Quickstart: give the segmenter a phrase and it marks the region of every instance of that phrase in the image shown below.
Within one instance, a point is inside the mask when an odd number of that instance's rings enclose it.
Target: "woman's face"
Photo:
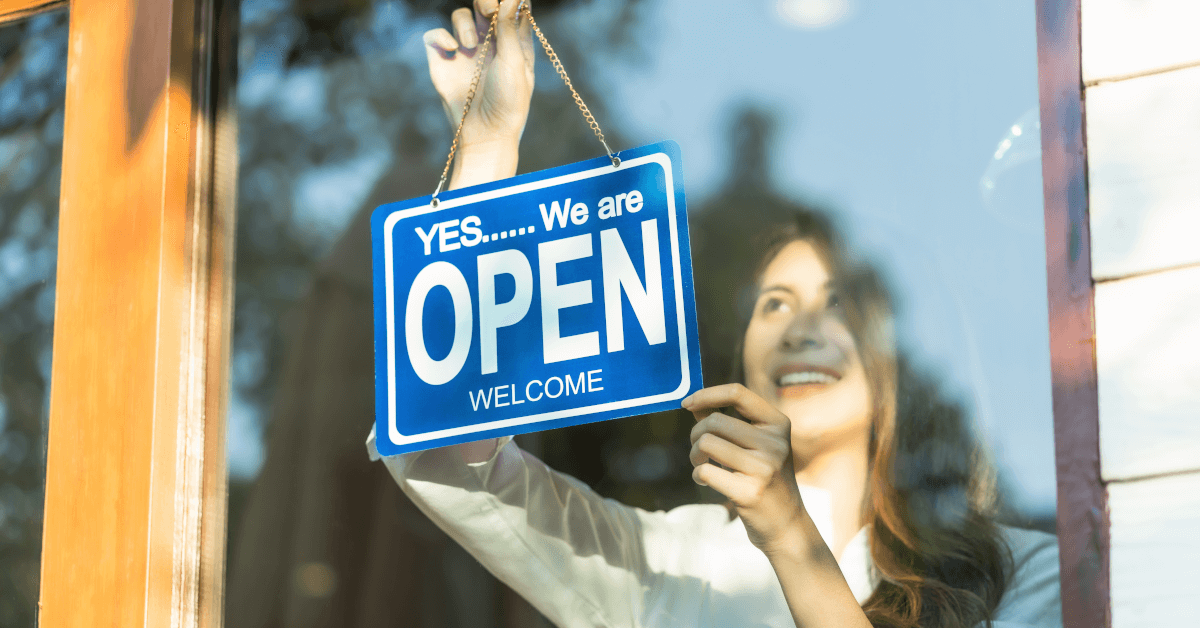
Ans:
[[[787,245],[770,263],[760,279],[760,290],[745,338],[744,363],[747,387],[770,402],[790,418],[792,425],[792,446],[798,468],[824,450],[868,438],[870,432],[871,394],[855,341],[846,323],[830,273],[814,247],[807,241],[798,240]]]

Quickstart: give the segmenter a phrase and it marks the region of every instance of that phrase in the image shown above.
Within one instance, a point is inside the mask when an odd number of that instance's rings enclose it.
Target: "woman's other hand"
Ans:
[[[804,509],[793,468],[789,418],[766,401],[740,384],[729,384],[700,390],[684,400],[682,406],[696,415],[697,423],[691,433],[693,477],[697,482],[711,486],[733,502],[744,524],[751,542],[767,555],[778,578],[797,628],[833,626],[870,628],[870,624],[846,582],[837,562]],[[722,408],[734,408],[746,421],[721,413]]]
[[[496,29],[479,84],[463,126],[454,173],[455,188],[515,175],[517,147],[527,119],[534,83],[534,64],[535,52],[528,20],[518,19],[517,8],[520,0],[475,0],[474,9],[460,8],[451,14],[453,33],[444,28],[429,30],[424,36],[431,79],[441,99],[452,128],[457,128],[492,16],[499,11]],[[482,167],[498,172],[479,173],[474,171]]]
[[[732,501],[744,523],[752,543],[769,556],[805,541],[802,536],[813,528],[804,510],[793,467],[790,439],[790,419],[766,401],[739,383],[704,388],[683,400],[682,406],[693,413],[697,422],[691,433],[692,448],[690,458],[694,466],[693,479],[698,483],[712,487]],[[734,408],[746,421],[720,412],[724,408]]]

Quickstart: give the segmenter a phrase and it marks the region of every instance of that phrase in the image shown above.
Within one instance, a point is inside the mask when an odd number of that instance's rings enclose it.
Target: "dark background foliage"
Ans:
[[[67,26],[65,13],[59,12],[0,27],[0,627],[33,626],[38,595],[44,490],[47,406],[54,307],[54,280],[66,67]]]

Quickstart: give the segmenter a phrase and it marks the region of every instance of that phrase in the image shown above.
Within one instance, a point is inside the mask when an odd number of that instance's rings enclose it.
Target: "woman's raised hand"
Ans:
[[[460,8],[453,12],[451,18],[455,35],[443,28],[429,30],[424,36],[431,77],[453,129],[458,126],[485,36],[488,31],[493,14],[499,11],[496,29],[480,81],[462,130],[459,149],[465,162],[472,154],[511,150],[515,160],[515,150],[525,126],[534,84],[534,49],[528,20],[518,18],[517,8],[521,0],[475,0],[474,9]]]
[[[697,422],[691,433],[692,448],[690,458],[694,466],[693,477],[698,483],[712,487],[732,501],[744,523],[751,542],[768,555],[782,550],[809,526],[804,525],[805,514],[793,468],[789,418],[760,397],[739,383],[704,388],[682,401],[683,407],[694,414]],[[720,412],[721,408],[735,408],[746,421]]]

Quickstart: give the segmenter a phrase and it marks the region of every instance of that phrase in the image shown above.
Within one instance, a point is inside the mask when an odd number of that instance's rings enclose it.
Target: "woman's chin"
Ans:
[[[870,406],[849,395],[837,394],[826,385],[823,390],[812,390],[810,385],[808,390],[798,390],[780,391],[773,404],[791,420],[793,431],[797,436],[803,435],[805,440],[822,441],[831,435],[857,431],[861,429],[869,429],[870,421]]]
[[[803,400],[820,395],[830,390],[831,386],[827,384],[813,383],[775,387],[776,398],[783,402]]]

